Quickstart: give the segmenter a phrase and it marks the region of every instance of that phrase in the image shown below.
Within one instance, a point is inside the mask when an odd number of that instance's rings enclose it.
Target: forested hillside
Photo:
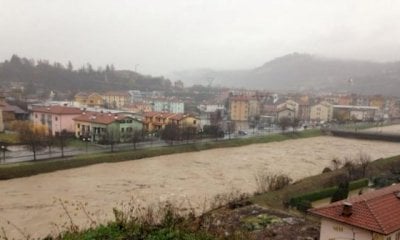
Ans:
[[[12,84],[18,83],[26,88],[26,93],[36,93],[38,90],[47,91],[51,90],[56,91],[69,91],[73,92],[80,91],[126,90],[132,89],[147,90],[168,90],[171,86],[171,81],[162,77],[155,77],[142,75],[136,72],[127,70],[116,70],[112,64],[94,69],[89,63],[76,69],[70,61],[64,65],[57,62],[51,63],[45,60],[34,60],[20,57],[14,54],[11,59],[0,63],[0,83],[3,88],[7,88]]]

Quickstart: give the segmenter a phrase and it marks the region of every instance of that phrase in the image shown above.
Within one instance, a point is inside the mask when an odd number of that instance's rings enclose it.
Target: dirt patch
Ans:
[[[229,236],[236,235],[240,230],[243,239],[273,239],[280,240],[293,239],[294,234],[297,239],[318,239],[320,230],[319,227],[319,223],[301,216],[291,215],[287,213],[266,208],[256,205],[251,205],[232,210],[231,209],[223,208],[203,216],[201,225],[210,232],[217,236]]]
[[[9,221],[36,237],[58,232],[59,227],[67,220],[65,212],[61,206],[53,199],[60,199],[70,202],[87,203],[87,210],[95,215],[93,217],[98,223],[113,219],[112,208],[116,206],[122,201],[129,201],[132,197],[143,205],[156,204],[161,201],[170,200],[184,206],[190,205],[201,211],[207,206],[215,195],[236,190],[247,193],[253,193],[256,189],[255,174],[261,169],[267,169],[272,172],[285,173],[295,180],[320,173],[324,167],[328,166],[334,157],[339,158],[356,156],[361,152],[369,154],[372,159],[376,159],[400,154],[400,144],[394,143],[337,138],[324,136],[312,138],[252,145],[235,148],[216,149],[198,152],[169,155],[126,162],[102,164],[50,173],[24,178],[0,181],[0,226],[4,226],[6,231],[10,237],[20,238],[18,231],[6,222]],[[82,226],[87,226],[87,218],[83,212],[75,209],[72,205],[68,205],[75,223]]]

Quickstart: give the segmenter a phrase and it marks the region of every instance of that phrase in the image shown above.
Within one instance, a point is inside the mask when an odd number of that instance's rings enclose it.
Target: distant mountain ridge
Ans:
[[[173,75],[174,78],[178,78],[185,82],[190,82],[194,84],[203,84],[209,79],[213,79],[213,84],[222,86],[239,87],[280,91],[299,91],[304,90],[327,91],[343,91],[370,94],[374,94],[397,95],[400,90],[400,62],[393,62],[381,63],[368,61],[337,59],[321,57],[308,54],[293,53],[272,60],[259,67],[253,69],[232,71],[219,71],[208,69],[178,72]]]

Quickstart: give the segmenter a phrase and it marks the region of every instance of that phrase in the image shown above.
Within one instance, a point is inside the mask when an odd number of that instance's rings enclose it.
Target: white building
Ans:
[[[180,101],[176,100],[153,100],[153,110],[156,112],[161,112],[180,113],[184,113],[184,103]]]
[[[349,199],[336,202],[320,208],[311,209],[310,213],[321,218],[321,223],[320,240],[344,239],[363,240],[400,240],[400,184],[396,184],[382,189],[369,192]]]

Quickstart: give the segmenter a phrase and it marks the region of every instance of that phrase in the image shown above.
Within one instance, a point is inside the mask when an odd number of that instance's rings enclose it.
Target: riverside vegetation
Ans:
[[[86,210],[85,203],[73,203],[55,199],[65,211],[65,224],[56,228],[60,230],[57,236],[49,236],[43,239],[66,239],[70,240],[87,239],[168,239],[263,239],[267,236],[273,239],[281,239],[288,230],[292,234],[308,225],[305,237],[318,234],[318,224],[311,218],[304,218],[303,214],[292,211],[297,208],[301,211],[307,210],[302,204],[298,205],[299,201],[312,201],[322,198],[332,196],[337,186],[345,179],[354,181],[350,183],[351,188],[364,187],[368,182],[367,178],[374,181],[385,176],[400,175],[400,156],[391,157],[370,162],[365,160],[369,157],[361,153],[359,158],[342,160],[333,159],[329,172],[326,168],[321,174],[303,179],[290,184],[290,180],[287,176],[279,174],[272,174],[267,171],[261,171],[255,175],[255,180],[259,181],[257,193],[253,196],[248,196],[238,193],[222,194],[215,197],[210,211],[206,211],[198,216],[192,208],[182,209],[172,204],[167,202],[155,207],[143,207],[133,200],[127,203],[120,203],[114,210],[114,220],[104,224],[98,224],[91,213]],[[74,221],[74,211],[83,211],[87,217],[88,229],[81,229]],[[293,229],[283,229],[282,226],[292,226],[297,224],[300,228]],[[9,240],[4,230],[0,235],[2,240]],[[232,217],[233,212],[244,214],[237,218]],[[31,239],[28,234],[21,232],[24,239]],[[290,219],[292,225],[284,223]],[[275,229],[281,229],[280,233]],[[298,193],[307,193],[302,195]]]
[[[10,179],[14,178],[30,176],[42,173],[46,173],[64,169],[68,169],[92,165],[92,164],[117,162],[133,160],[170,154],[200,151],[210,149],[230,147],[238,147],[252,144],[274,142],[287,140],[320,136],[322,134],[320,130],[309,130],[300,132],[284,134],[275,134],[266,136],[215,141],[211,142],[196,142],[183,145],[179,145],[144,149],[134,149],[127,151],[108,153],[102,153],[82,155],[64,159],[47,160],[32,162],[27,162],[12,164],[0,165],[0,180]]]

